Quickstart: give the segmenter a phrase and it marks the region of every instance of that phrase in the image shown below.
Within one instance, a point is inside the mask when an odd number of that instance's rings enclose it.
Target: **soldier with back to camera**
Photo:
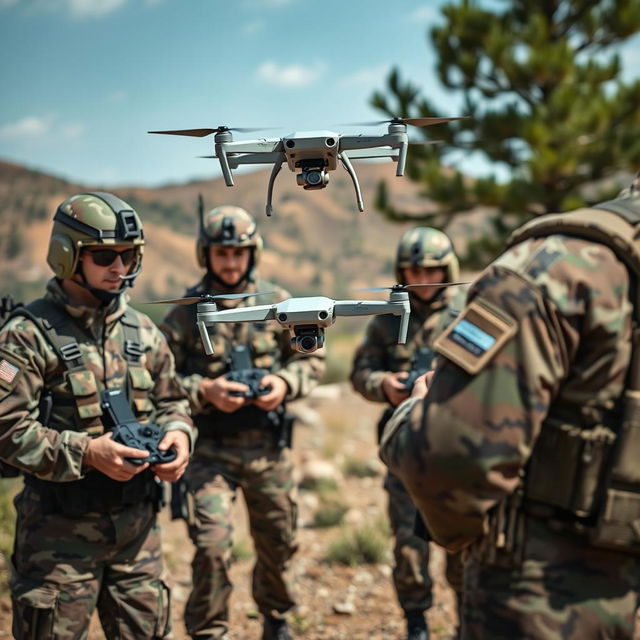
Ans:
[[[452,550],[466,549],[462,637],[497,640],[518,638],[586,640],[606,638],[632,639],[640,582],[640,478],[638,462],[640,447],[640,242],[640,176],[617,199],[567,213],[540,216],[515,232],[505,253],[493,262],[471,287],[466,308],[434,344],[441,358],[425,399],[426,385],[398,409],[383,435],[382,454],[389,467],[402,478],[436,541]]]
[[[128,307],[125,289],[139,273],[144,242],[142,226],[136,213],[127,203],[108,193],[82,193],[65,200],[56,211],[47,260],[56,277],[48,282],[46,296],[16,310],[0,330],[0,461],[25,473],[25,489],[16,497],[17,523],[12,568],[13,635],[17,638],[86,638],[93,609],[97,607],[106,637],[134,640],[166,637],[170,630],[169,590],[163,581],[160,536],[156,516],[161,500],[161,480],[176,481],[184,473],[194,435],[186,395],[175,375],[173,357],[161,333],[146,316]],[[158,435],[150,450],[135,448],[111,438],[121,426]],[[107,431],[107,415],[115,400],[129,422]]]
[[[388,404],[378,423],[378,438],[396,406],[410,396],[407,381],[411,369],[421,367],[425,372],[432,367],[433,352],[432,342],[452,318],[451,302],[454,296],[454,288],[427,287],[410,290],[411,313],[406,344],[397,344],[399,318],[387,315],[374,317],[368,324],[364,341],[356,350],[351,377],[354,388],[366,399]],[[394,537],[395,566],[393,572],[393,580],[399,603],[406,617],[408,640],[426,640],[429,634],[424,612],[432,605],[431,591],[432,582],[428,572],[429,543],[414,532],[417,510],[398,476],[388,472],[384,485],[388,495],[388,513]],[[458,279],[459,265],[450,240],[443,232],[429,227],[417,227],[405,232],[398,245],[396,260],[396,278],[399,283],[406,284],[453,282]],[[447,577],[456,591],[460,591],[462,579],[459,555],[447,559]]]
[[[186,606],[185,621],[190,636],[197,639],[229,637],[229,603],[232,587],[229,577],[232,541],[230,514],[237,488],[241,489],[248,508],[250,528],[256,552],[256,562],[253,574],[253,595],[264,618],[263,639],[287,640],[290,636],[286,615],[295,605],[288,574],[291,557],[295,551],[296,507],[290,447],[290,422],[284,410],[284,402],[305,396],[315,386],[324,369],[323,351],[302,355],[291,348],[289,332],[274,321],[266,322],[217,324],[209,330],[215,353],[213,357],[206,356],[196,325],[196,306],[176,306],[166,317],[163,327],[175,356],[177,370],[189,395],[200,439],[185,478],[192,510],[189,519],[189,532],[196,549],[192,565],[193,587]],[[205,215],[200,205],[200,226],[196,249],[198,264],[207,270],[202,280],[187,292],[187,296],[247,292],[272,292],[276,302],[290,297],[282,288],[256,278],[263,244],[254,220],[245,210],[234,206],[217,207]],[[268,371],[260,382],[261,394],[248,398],[248,385],[227,379],[230,357],[235,349],[243,349],[255,367]],[[222,301],[217,307],[243,306],[252,303],[250,299]]]

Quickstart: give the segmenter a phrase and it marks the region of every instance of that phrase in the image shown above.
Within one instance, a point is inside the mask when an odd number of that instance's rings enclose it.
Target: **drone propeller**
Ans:
[[[229,300],[236,299],[241,299],[256,296],[269,295],[274,292],[248,292],[246,293],[235,293],[211,295],[212,294],[201,294],[200,296],[196,296],[174,299],[151,301],[143,302],[139,304],[164,304],[187,305],[202,302],[213,302],[219,299],[225,299]]]
[[[204,137],[215,133],[219,133],[227,131],[233,131],[243,133],[249,133],[271,128],[274,128],[272,127],[246,128],[238,127],[233,128],[225,126],[220,126],[216,128],[204,128],[180,130],[149,131],[148,133],[155,134],[180,135],[195,137]]]
[[[363,288],[356,289],[353,291],[370,292],[378,292],[387,290],[391,290],[393,292],[397,292],[426,287],[443,287],[470,284],[467,282],[441,282],[439,283],[428,283],[406,284],[397,284],[390,286],[386,286]]]
[[[461,117],[433,117],[411,118],[394,117],[394,118],[377,121],[362,122],[356,123],[345,123],[336,126],[378,126],[384,124],[408,124],[416,126],[424,127],[468,118],[468,116],[463,116]]]

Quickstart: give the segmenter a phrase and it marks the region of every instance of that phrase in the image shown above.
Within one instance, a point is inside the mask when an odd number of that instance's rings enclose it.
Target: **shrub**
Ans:
[[[369,524],[358,528],[344,528],[336,540],[330,544],[325,559],[330,563],[337,563],[353,567],[363,564],[376,564],[385,561],[387,546],[387,537],[374,525]]]

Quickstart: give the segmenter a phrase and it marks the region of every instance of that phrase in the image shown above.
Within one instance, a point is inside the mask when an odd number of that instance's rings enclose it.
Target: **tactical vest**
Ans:
[[[640,197],[626,197],[568,213],[547,215],[529,222],[511,236],[509,247],[528,239],[558,234],[585,238],[609,247],[626,266],[630,276],[630,295],[633,306],[632,331],[632,350],[624,393],[616,411],[594,413],[592,408],[577,407],[568,414],[553,405],[544,421],[526,469],[520,493],[521,503],[518,507],[531,514],[542,517],[551,523],[588,536],[593,546],[610,548],[636,554],[640,554],[640,241]]]
[[[61,365],[45,382],[39,410],[39,420],[47,427],[60,432],[69,429],[86,433],[93,437],[101,436],[105,431],[101,421],[102,411],[98,384],[93,373],[84,362],[79,340],[86,339],[80,328],[59,306],[41,298],[14,311],[9,317],[26,317],[32,320],[52,347]],[[74,516],[93,511],[107,511],[113,508],[134,504],[157,497],[158,488],[151,472],[147,470],[126,482],[116,481],[94,469],[81,479],[73,482],[61,483],[42,480],[32,475],[26,475],[24,482],[45,496],[43,502],[50,511]],[[127,364],[127,392],[139,420],[144,421],[151,416],[154,407],[148,395],[154,383],[148,370],[141,365],[142,347],[139,334],[139,324],[133,312],[128,308],[120,319],[124,335],[123,356]]]

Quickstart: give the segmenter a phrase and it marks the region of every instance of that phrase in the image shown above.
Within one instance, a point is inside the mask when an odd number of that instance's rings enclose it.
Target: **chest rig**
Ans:
[[[589,239],[609,247],[626,266],[630,276],[629,294],[633,307],[631,356],[623,397],[619,399],[617,410],[595,416],[582,406],[567,412],[553,407],[544,422],[527,466],[517,508],[546,519],[551,525],[588,536],[592,545],[640,555],[640,196],[629,196],[565,214],[550,215],[534,220],[515,232],[510,241],[511,246],[530,238],[561,234]],[[498,520],[505,517],[498,508]]]
[[[87,339],[81,328],[59,307],[44,299],[40,299],[16,310],[11,316],[26,316],[34,322],[53,349],[59,359],[59,366],[45,381],[45,387],[40,407],[40,420],[46,426],[60,431],[68,429],[85,432],[92,436],[101,435],[104,431],[101,418],[103,413],[100,401],[100,390],[94,374],[86,364],[79,341]],[[142,419],[149,417],[153,406],[148,396],[153,383],[149,372],[140,364],[143,351],[139,333],[139,324],[133,312],[128,309],[119,320],[123,334],[122,356],[126,363],[126,391],[138,416]]]

